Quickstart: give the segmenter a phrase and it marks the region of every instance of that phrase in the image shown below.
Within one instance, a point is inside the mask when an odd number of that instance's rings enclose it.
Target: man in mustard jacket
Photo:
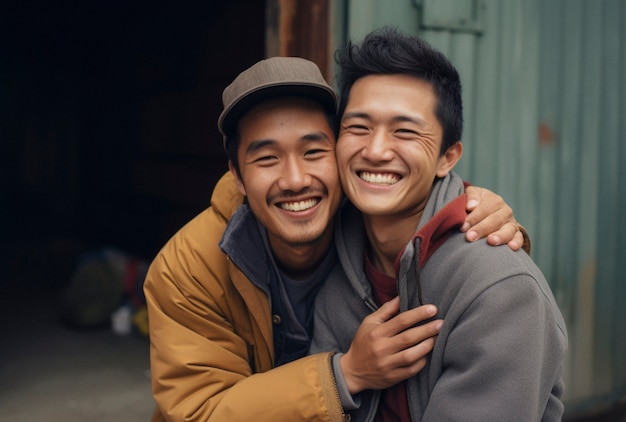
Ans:
[[[342,200],[334,152],[336,95],[313,63],[299,58],[273,58],[258,63],[238,76],[223,92],[224,108],[218,123],[229,155],[230,172],[219,181],[214,190],[210,207],[193,219],[169,240],[154,260],[147,275],[144,288],[149,312],[153,393],[158,406],[153,420],[190,421],[340,421],[346,418],[331,363],[331,352],[306,356],[312,329],[312,306],[316,293],[334,266],[337,257],[332,243],[333,218]],[[441,323],[437,321],[415,328],[407,329],[434,314],[434,307],[420,307],[381,322],[391,333],[401,333],[395,356],[396,382],[415,374],[424,366],[424,356],[432,349],[433,337]],[[476,221],[500,209],[480,226],[473,226],[477,233],[489,230],[494,221],[509,221],[497,233],[504,242],[522,243],[510,210],[498,196],[479,189],[467,194],[476,200],[482,197],[481,208],[471,214]],[[369,348],[367,342],[356,347]]]

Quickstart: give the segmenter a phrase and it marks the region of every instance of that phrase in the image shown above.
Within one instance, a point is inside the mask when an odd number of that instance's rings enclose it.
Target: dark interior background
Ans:
[[[264,56],[265,3],[257,0],[213,0],[200,2],[128,1],[63,2],[39,1],[4,5],[0,18],[2,45],[0,68],[0,194],[2,198],[0,286],[60,287],[67,281],[81,253],[108,247],[148,261],[178,228],[207,206],[213,186],[227,167],[216,122],[221,108],[221,90],[242,70]]]

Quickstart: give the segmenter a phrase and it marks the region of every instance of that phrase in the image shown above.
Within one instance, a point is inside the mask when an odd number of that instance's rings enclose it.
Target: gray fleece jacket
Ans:
[[[466,215],[463,181],[453,173],[436,183],[412,242],[407,245],[399,258],[397,281],[402,310],[430,303],[438,306],[438,317],[445,320],[426,368],[406,382],[411,421],[561,421],[564,408],[560,400],[563,392],[562,370],[567,344],[566,326],[543,274],[524,251],[513,252],[507,247],[490,247],[483,241],[468,243],[459,229]],[[340,261],[317,297],[311,352],[328,351],[346,352],[361,321],[376,308],[371,286],[363,270],[366,240],[359,211],[349,204],[342,209],[336,228],[336,244]],[[360,407],[352,412],[352,421],[372,421],[381,395],[376,391],[364,391],[355,398]]]

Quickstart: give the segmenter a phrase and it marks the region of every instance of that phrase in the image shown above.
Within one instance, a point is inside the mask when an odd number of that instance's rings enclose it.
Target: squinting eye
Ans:
[[[395,131],[395,135],[400,139],[412,140],[417,138],[419,137],[419,133],[413,130],[405,129],[400,129]]]
[[[266,162],[276,158],[273,156],[262,156],[253,160],[253,162]]]
[[[363,125],[348,125],[350,126],[346,126],[345,130],[354,133],[364,133],[368,132],[368,127]]]
[[[314,155],[318,155],[323,153],[327,151],[323,149],[312,149],[307,151],[306,151],[305,155],[309,156]]]

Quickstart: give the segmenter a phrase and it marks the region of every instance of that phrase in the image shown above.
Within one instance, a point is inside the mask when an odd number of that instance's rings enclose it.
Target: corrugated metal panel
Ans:
[[[621,304],[626,298],[626,280],[619,265],[626,262],[626,225],[624,221],[626,205],[626,165],[626,123],[626,2],[619,0],[386,0],[345,0],[347,35],[356,40],[374,28],[387,24],[421,35],[449,56],[461,73],[464,85],[466,129],[463,140],[466,148],[457,171],[473,183],[496,190],[513,206],[517,217],[528,229],[533,241],[533,257],[550,281],[568,324],[570,343],[566,372],[566,400],[569,414],[582,411],[583,407],[605,400],[614,401],[626,395],[626,307]],[[478,31],[460,29],[460,13],[471,13],[479,24]]]

